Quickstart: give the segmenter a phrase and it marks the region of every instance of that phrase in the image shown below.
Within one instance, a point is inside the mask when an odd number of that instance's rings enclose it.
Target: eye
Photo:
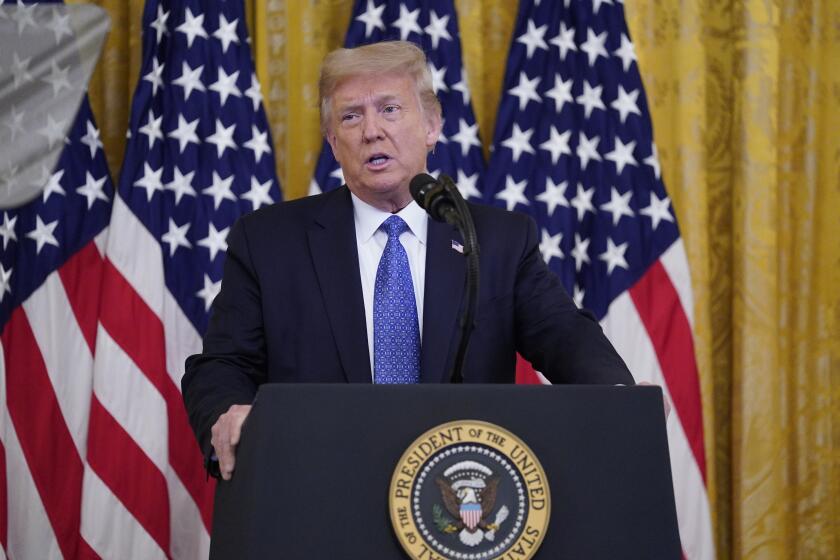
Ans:
[[[358,113],[346,113],[341,116],[342,123],[343,122],[348,122],[353,120],[358,117]]]
[[[383,112],[387,114],[392,114],[397,112],[400,110],[400,106],[395,104],[388,104],[390,105],[386,105],[383,109]]]

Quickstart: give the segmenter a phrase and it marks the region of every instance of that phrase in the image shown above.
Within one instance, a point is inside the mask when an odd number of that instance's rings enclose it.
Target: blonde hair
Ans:
[[[330,112],[330,98],[342,80],[354,76],[395,74],[406,75],[412,78],[422,109],[427,117],[432,116],[441,117],[441,105],[434,91],[432,78],[424,52],[414,44],[407,41],[386,41],[349,49],[343,48],[332,51],[325,57],[321,69],[319,84],[320,121],[322,135],[327,135]]]

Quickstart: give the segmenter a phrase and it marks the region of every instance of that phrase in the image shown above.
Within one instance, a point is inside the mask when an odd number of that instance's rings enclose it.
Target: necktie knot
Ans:
[[[380,228],[387,233],[389,239],[395,238],[398,239],[400,235],[409,229],[407,223],[400,217],[396,215],[392,215],[383,222]]]

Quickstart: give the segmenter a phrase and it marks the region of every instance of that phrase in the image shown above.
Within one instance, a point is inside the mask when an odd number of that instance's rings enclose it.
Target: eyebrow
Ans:
[[[374,97],[373,101],[375,105],[379,105],[391,103],[399,100],[398,96],[393,94],[383,94],[378,96]],[[349,102],[343,105],[339,105],[338,110],[339,113],[344,113],[350,111],[355,111],[361,108],[366,103],[359,103]]]

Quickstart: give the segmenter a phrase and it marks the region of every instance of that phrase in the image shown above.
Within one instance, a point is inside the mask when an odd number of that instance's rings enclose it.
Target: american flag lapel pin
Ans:
[[[451,243],[451,248],[455,251],[461,254],[463,254],[464,249],[462,244],[456,241],[457,240],[452,240]]]

